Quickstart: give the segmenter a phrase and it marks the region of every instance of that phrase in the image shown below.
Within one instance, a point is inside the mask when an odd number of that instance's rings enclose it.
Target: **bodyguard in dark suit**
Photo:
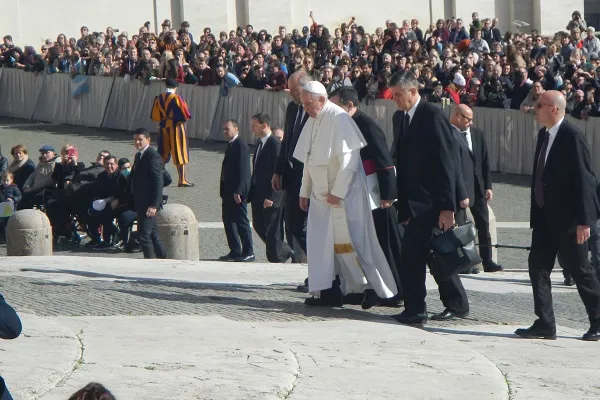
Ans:
[[[161,156],[150,144],[150,132],[144,128],[138,128],[134,134],[134,142],[137,152],[131,174],[131,189],[133,196],[134,210],[137,214],[138,228],[138,237],[145,259],[152,258],[152,251],[157,259],[166,259],[166,253],[162,242],[158,234],[156,216],[162,205],[164,178],[163,174],[164,166]]]
[[[536,119],[543,127],[538,134],[532,181],[530,223],[533,228],[531,250],[529,256],[529,273],[533,290],[535,314],[539,317],[530,328],[515,330],[516,335],[526,338],[556,339],[556,325],[552,302],[550,274],[554,266],[557,253],[561,254],[563,266],[572,276],[587,311],[591,327],[583,336],[583,340],[592,341],[600,340],[600,283],[588,259],[588,240],[590,236],[590,226],[598,219],[600,208],[597,193],[597,181],[592,171],[590,155],[585,139],[579,130],[564,119],[566,104],[564,96],[559,91],[546,91],[540,97],[536,109]]]
[[[400,271],[400,278],[404,294],[405,310],[394,318],[401,323],[422,325],[427,322],[426,295],[426,281],[427,243],[432,234],[433,228],[438,227],[443,230],[451,229],[454,224],[457,198],[456,145],[450,125],[440,109],[420,98],[418,91],[418,81],[410,71],[402,71],[391,76],[390,87],[397,107],[402,111],[401,126],[396,133],[396,165],[398,196],[398,218],[406,227],[402,243]],[[444,319],[467,315],[469,309],[467,298],[458,276],[454,275],[451,279],[438,283],[446,308],[439,316]]]
[[[227,120],[223,126],[223,134],[229,142],[222,165],[220,183],[220,196],[222,200],[222,218],[230,252],[226,255],[219,258],[220,261],[250,262],[255,260],[253,249],[252,233],[247,214],[247,199],[251,182],[249,152],[247,144],[238,136],[239,130],[237,120]]]
[[[271,133],[270,118],[267,114],[260,113],[252,116],[251,123],[253,133],[258,139],[258,146],[253,158],[253,170],[251,178],[251,186],[248,200],[252,205],[252,224],[257,234],[266,245],[266,254],[269,262],[284,262],[294,255],[290,246],[283,241],[282,219],[283,215],[282,198],[284,193],[273,190],[272,185],[272,179],[277,159],[281,146],[280,140]]]
[[[274,190],[279,191],[284,190],[284,217],[286,225],[291,229],[292,234],[304,252],[306,252],[306,233],[307,213],[299,208],[299,194],[302,180],[303,164],[292,156],[303,127],[309,117],[301,105],[300,96],[303,86],[311,80],[309,75],[302,71],[298,71],[291,75],[288,81],[288,86],[293,100],[287,105],[284,128],[284,138],[281,145],[281,150],[275,168],[275,172],[272,179],[272,186]]]
[[[451,120],[461,155],[461,169],[466,196],[469,200],[467,205],[461,204],[461,208],[470,207],[477,230],[480,244],[479,251],[485,272],[500,272],[503,268],[492,260],[491,239],[489,228],[489,213],[487,204],[493,197],[491,177],[487,147],[482,131],[472,127],[473,113],[467,105],[458,105],[454,110]],[[473,267],[472,272],[479,270]]]

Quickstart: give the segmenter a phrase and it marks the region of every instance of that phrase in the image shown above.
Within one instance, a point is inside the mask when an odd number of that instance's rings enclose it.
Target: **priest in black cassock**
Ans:
[[[330,101],[347,111],[359,128],[368,144],[360,150],[361,157],[369,185],[369,192],[376,192],[371,196],[373,217],[378,240],[396,280],[397,287],[401,288],[398,272],[398,265],[400,258],[401,239],[398,226],[397,213],[393,203],[397,197],[395,169],[384,132],[373,119],[358,109],[359,100],[357,90],[350,86],[343,86],[333,91],[330,95]],[[397,306],[403,297],[401,291],[393,299],[379,299],[372,289],[368,289],[361,299],[362,308],[367,309],[377,304],[392,306]],[[344,299],[345,303],[353,303],[351,295]],[[374,199],[378,204],[373,203]]]

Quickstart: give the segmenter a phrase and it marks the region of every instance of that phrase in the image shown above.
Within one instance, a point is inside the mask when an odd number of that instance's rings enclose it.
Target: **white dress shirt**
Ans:
[[[413,106],[407,113],[409,117],[409,124],[411,123],[415,112],[417,107],[420,102],[421,99],[420,96],[419,96],[416,102]]]
[[[255,163],[258,158],[259,154],[262,150],[266,144],[266,142],[271,135],[271,132],[268,132],[264,137],[260,138],[259,137],[259,142],[262,142],[262,146],[260,148],[260,152],[257,147],[257,151],[255,154]]]
[[[547,146],[544,163],[548,162],[547,161],[547,158],[556,136],[561,124],[563,123],[564,117],[560,119],[558,123],[548,130],[549,136],[548,146]]]

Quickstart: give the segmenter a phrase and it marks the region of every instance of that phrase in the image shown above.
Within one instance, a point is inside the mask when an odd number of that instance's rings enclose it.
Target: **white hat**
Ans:
[[[456,73],[454,77],[453,83],[458,86],[462,86],[461,87],[466,85],[466,81],[464,77],[460,73]]]
[[[105,209],[107,202],[107,200],[105,199],[98,199],[100,200],[95,200],[92,205],[92,208],[96,211],[102,211]]]
[[[317,81],[311,81],[304,85],[303,89],[308,92],[314,94],[321,95],[327,97],[328,95],[325,86],[321,83]]]

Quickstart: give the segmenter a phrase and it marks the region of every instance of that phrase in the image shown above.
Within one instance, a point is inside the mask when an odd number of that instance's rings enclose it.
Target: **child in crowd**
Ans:
[[[8,171],[4,171],[0,176],[1,181],[0,190],[0,203],[12,203],[13,211],[21,199],[22,196],[20,191],[16,184],[14,184],[14,177],[12,173]],[[5,230],[9,217],[0,217],[0,240],[5,239]],[[1,209],[0,212],[4,212]]]

